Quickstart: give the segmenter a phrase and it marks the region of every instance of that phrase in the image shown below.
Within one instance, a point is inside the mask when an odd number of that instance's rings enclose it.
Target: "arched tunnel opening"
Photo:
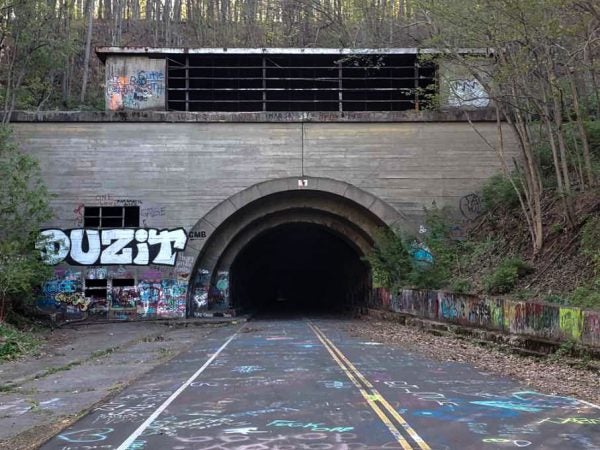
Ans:
[[[240,251],[230,268],[230,292],[232,305],[244,311],[266,314],[312,314],[337,313],[349,310],[354,306],[365,303],[370,291],[370,281],[368,265],[361,259],[360,251],[338,233],[322,225],[311,223],[287,223],[273,228],[257,236]]]

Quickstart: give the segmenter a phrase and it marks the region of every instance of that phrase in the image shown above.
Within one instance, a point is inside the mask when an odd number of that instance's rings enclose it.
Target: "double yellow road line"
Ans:
[[[391,433],[404,450],[415,450],[409,441],[411,440],[422,450],[431,450],[431,448],[416,432],[406,421],[373,386],[329,339],[325,335],[317,326],[310,323],[308,325],[332,357],[359,391],[368,404],[386,426]],[[406,432],[406,437],[401,431]]]

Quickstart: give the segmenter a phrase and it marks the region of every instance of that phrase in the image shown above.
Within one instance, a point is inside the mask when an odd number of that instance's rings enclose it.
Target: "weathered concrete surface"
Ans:
[[[467,123],[312,123],[304,125],[304,144],[302,140],[301,124],[287,123],[185,124],[81,123],[14,123],[15,136],[25,150],[35,155],[41,162],[42,174],[51,192],[58,194],[53,203],[57,216],[51,226],[67,229],[80,225],[76,210],[79,205],[111,204],[115,200],[135,200],[141,203],[145,226],[183,227],[189,229],[216,205],[252,185],[274,179],[300,176],[304,154],[304,174],[308,177],[330,178],[348,183],[378,198],[415,221],[422,216],[424,206],[431,206],[432,201],[458,209],[461,198],[477,190],[486,179],[500,169],[496,154],[488,148]],[[479,122],[478,129],[490,142],[496,142],[496,124]],[[515,156],[515,145],[510,133],[505,133],[506,158]]]
[[[480,372],[469,365],[449,362],[437,362],[380,342],[365,342],[343,332],[344,321],[316,320],[252,321],[229,341],[232,330],[220,330],[200,345],[151,372],[109,402],[99,406],[83,419],[59,434],[42,448],[80,450],[96,445],[101,448],[226,450],[377,449],[389,448],[451,450],[474,450],[522,447],[545,449],[593,449],[600,440],[598,406],[579,399],[544,394],[523,387],[511,380]]]
[[[11,122],[131,122],[166,122],[170,123],[185,122],[196,122],[200,123],[209,122],[254,122],[258,123],[267,122],[467,122],[465,110],[457,108],[449,108],[442,111],[360,112],[337,112],[333,111],[323,112],[190,112],[156,111],[42,111],[37,113],[25,111],[14,111],[11,117]],[[495,122],[497,119],[495,109],[479,109],[468,112],[469,118],[474,122]]]
[[[52,345],[41,348],[42,357],[0,364],[0,448],[12,450],[29,448],[49,437],[52,430],[58,431],[98,402],[117,392],[137,377],[204,339],[221,326],[226,326],[226,322],[210,323],[197,321],[177,323],[127,323],[90,325],[56,330],[49,339]],[[245,319],[236,319],[236,324]]]

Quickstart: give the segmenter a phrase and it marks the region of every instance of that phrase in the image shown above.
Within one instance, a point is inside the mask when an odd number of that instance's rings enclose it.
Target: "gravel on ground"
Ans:
[[[346,330],[352,335],[400,347],[409,351],[413,351],[436,360],[468,363],[482,370],[502,376],[509,376],[532,388],[548,394],[569,396],[600,405],[600,371],[592,366],[586,364],[585,360],[581,360],[581,368],[574,367],[559,357],[548,357],[538,358],[516,354],[493,344],[482,346],[455,335],[446,335],[438,336],[415,327],[402,325],[397,322],[364,316],[362,320],[346,324]]]

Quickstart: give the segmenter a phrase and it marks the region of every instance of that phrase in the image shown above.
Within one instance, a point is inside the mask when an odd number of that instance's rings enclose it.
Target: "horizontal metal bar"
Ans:
[[[257,92],[268,91],[286,91],[301,92],[305,91],[310,92],[328,91],[333,92],[341,91],[352,92],[362,92],[387,91],[406,91],[404,90],[414,91],[415,87],[395,88],[173,88],[169,87],[167,91],[224,91],[228,92],[247,91],[253,91]]]
[[[316,78],[312,77],[265,77],[267,78],[259,77],[222,77],[214,76],[212,77],[190,77],[186,79],[193,80],[258,80],[260,81],[264,79],[268,81],[271,80],[280,81],[284,80],[295,81],[333,81],[337,82],[340,78],[328,78],[320,77]],[[367,76],[363,77],[342,77],[341,80],[399,80],[434,79],[434,77],[419,76],[418,78],[412,77],[384,77]],[[169,77],[170,80],[185,80],[187,77]]]
[[[181,70],[188,69],[192,70],[197,69],[217,69],[221,70],[226,69],[242,69],[246,70],[251,69],[262,70],[263,66],[233,66],[235,65],[227,66],[184,66],[175,66],[173,67],[169,66],[169,70]],[[294,69],[307,70],[337,70],[339,69],[338,65],[332,65],[330,66],[267,66],[265,70],[290,70]],[[406,66],[392,66],[385,65],[381,66],[342,66],[342,70],[368,70],[373,69],[377,70],[390,69],[402,69],[413,70],[416,65]]]
[[[205,100],[181,100],[169,99],[168,103],[210,103],[214,104],[223,103],[264,103],[262,102],[271,103],[328,103],[337,104],[339,100],[286,100],[264,100],[260,99],[254,100],[213,100],[209,99]],[[414,103],[414,99],[410,100],[364,100],[343,100],[342,103]]]

